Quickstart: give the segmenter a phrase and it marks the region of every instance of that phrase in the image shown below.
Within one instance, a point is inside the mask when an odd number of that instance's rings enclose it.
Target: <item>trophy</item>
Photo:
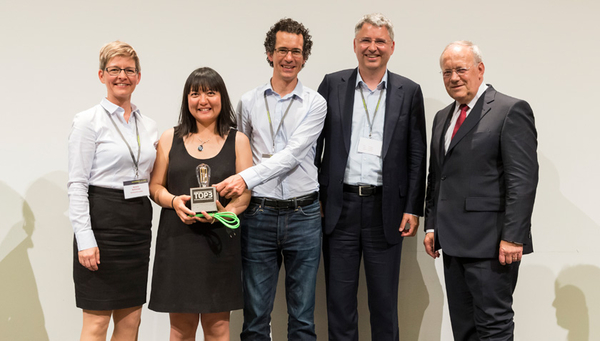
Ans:
[[[216,200],[218,200],[218,194],[215,188],[209,186],[211,173],[209,165],[202,163],[196,167],[196,171],[199,187],[190,189],[191,203],[191,210],[197,213],[204,211],[207,212],[217,212]]]

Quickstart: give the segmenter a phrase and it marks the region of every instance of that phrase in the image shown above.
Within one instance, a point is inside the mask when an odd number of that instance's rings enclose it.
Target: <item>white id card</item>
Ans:
[[[149,187],[147,179],[135,179],[137,180],[123,181],[124,198],[127,199],[139,197],[148,196],[149,194]]]
[[[382,141],[379,141],[371,139],[361,137],[358,146],[358,152],[360,153],[364,153],[373,155],[381,157],[382,145]]]

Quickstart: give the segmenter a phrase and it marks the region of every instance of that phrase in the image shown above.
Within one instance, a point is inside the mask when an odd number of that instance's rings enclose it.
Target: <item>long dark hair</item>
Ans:
[[[178,137],[183,137],[197,132],[197,127],[195,119],[189,110],[188,95],[191,91],[207,91],[212,90],[220,93],[221,101],[221,111],[216,122],[216,129],[218,134],[223,137],[227,134],[230,128],[236,126],[236,117],[224,82],[220,75],[214,70],[208,67],[203,67],[195,70],[190,74],[186,81],[183,91],[182,101],[178,125],[175,128],[174,134]]]

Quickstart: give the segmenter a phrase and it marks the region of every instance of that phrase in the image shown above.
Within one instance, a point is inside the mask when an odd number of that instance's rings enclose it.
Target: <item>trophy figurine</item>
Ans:
[[[197,213],[204,211],[207,212],[217,212],[216,200],[218,200],[218,194],[215,188],[209,186],[211,174],[210,166],[203,163],[196,167],[196,171],[199,187],[190,189],[191,203],[191,210]]]

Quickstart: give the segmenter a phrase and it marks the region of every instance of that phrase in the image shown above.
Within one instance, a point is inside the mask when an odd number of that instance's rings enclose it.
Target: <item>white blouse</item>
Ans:
[[[88,192],[88,185],[123,190],[123,181],[133,180],[135,176],[135,168],[129,149],[111,121],[111,116],[137,159],[139,149],[139,179],[149,179],[155,161],[158,138],[158,132],[156,122],[140,113],[136,106],[132,104],[132,112],[128,123],[124,118],[125,110],[104,98],[100,103],[92,108],[77,114],[74,119],[68,141],[68,174],[69,216],[80,251],[97,246],[90,222]],[[136,132],[136,121],[139,132],[140,148],[138,148]]]

